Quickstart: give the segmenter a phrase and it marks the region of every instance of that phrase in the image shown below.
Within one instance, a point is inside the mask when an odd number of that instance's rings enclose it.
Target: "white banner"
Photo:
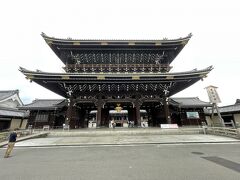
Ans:
[[[161,128],[166,129],[171,129],[169,128],[174,129],[178,128],[178,125],[176,124],[161,124]]]

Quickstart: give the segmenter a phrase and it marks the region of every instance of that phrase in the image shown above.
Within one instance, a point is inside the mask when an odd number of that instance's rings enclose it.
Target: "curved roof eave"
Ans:
[[[36,99],[34,100],[30,103],[23,106],[19,107],[19,109],[30,110],[30,109],[32,110],[45,109],[54,110],[60,108],[61,108],[63,107],[58,105],[65,101],[65,99]]]
[[[197,97],[171,97],[171,100],[174,101],[172,102],[176,104],[176,102],[178,106],[183,108],[188,107],[210,107],[213,105],[209,102],[206,102],[201,100]]]
[[[82,42],[94,43],[95,42],[107,42],[114,43],[112,42],[119,43],[133,42],[144,43],[175,43],[180,42],[180,43],[187,40],[188,41],[192,36],[191,32],[190,34],[189,34],[185,37],[181,37],[177,39],[170,39],[152,40],[140,40],[135,39],[125,40],[119,40],[101,39],[98,40],[94,39],[74,39],[70,38],[66,39],[62,38],[57,38],[48,36],[44,33],[41,33],[41,35],[45,40],[50,41],[60,42],[65,43]]]
[[[182,72],[168,73],[81,73],[83,74],[76,73],[55,73],[38,71],[34,71],[28,70],[24,68],[20,67],[19,70],[20,71],[27,76],[27,75],[32,76],[36,75],[41,76],[52,76],[52,77],[56,76],[60,76],[65,77],[63,76],[70,77],[84,77],[86,76],[91,77],[102,76],[109,77],[107,76],[114,77],[124,77],[122,76],[129,77],[135,76],[148,77],[170,77],[175,76],[173,77],[182,76],[196,75],[200,74],[205,75],[209,73],[213,68],[213,66],[210,66],[206,68],[201,70],[195,70]]]

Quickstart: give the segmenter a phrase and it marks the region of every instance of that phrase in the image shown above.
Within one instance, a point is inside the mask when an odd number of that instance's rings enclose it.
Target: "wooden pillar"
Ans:
[[[147,109],[148,122],[148,126],[153,126],[152,115],[152,111],[149,107],[149,109]]]
[[[97,109],[97,125],[96,123],[97,127],[100,127],[101,123],[101,113],[102,115],[101,111],[102,113],[102,108],[100,104],[98,104]]]
[[[135,108],[130,108],[128,111],[128,120],[131,121],[135,121],[136,117],[135,110]]]
[[[67,98],[68,104],[68,108],[66,114],[65,125],[70,125],[68,126],[72,129],[74,129],[76,125],[76,108],[73,107],[74,101],[72,97],[68,99]]]
[[[84,109],[80,109],[78,115],[78,124],[77,122],[78,127],[84,128],[84,124],[85,116],[86,111]]]
[[[67,99],[67,104],[68,108],[67,109],[65,121],[65,125],[69,125],[70,120],[72,117],[72,111],[73,105],[72,98],[68,98],[70,99]]]
[[[88,126],[89,119],[88,118],[90,111],[89,109],[86,109],[84,115],[84,126],[82,126],[87,128]]]
[[[141,121],[140,108],[142,104],[142,102],[138,99],[136,99],[135,103],[134,101],[135,110],[137,125],[137,127],[141,127]]]
[[[101,122],[102,112],[102,108],[104,104],[103,100],[101,98],[100,97],[97,102],[95,104],[97,107],[97,113],[96,126],[99,127],[101,126]]]
[[[101,118],[101,126],[109,127],[109,109],[102,109]]]
[[[137,125],[139,127],[141,127],[141,121],[140,110],[140,106],[137,102],[136,107],[136,111]]]
[[[171,124],[171,119],[169,111],[169,106],[168,97],[164,97],[163,102],[164,106],[165,116],[167,124]]]
[[[56,119],[57,113],[57,108],[55,108],[53,114],[53,122],[52,126],[54,127],[56,125],[57,117]]]

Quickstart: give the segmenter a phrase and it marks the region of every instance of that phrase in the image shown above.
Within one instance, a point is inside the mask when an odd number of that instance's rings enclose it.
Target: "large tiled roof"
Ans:
[[[226,112],[235,112],[240,111],[240,104],[234,104],[236,105],[232,105],[221,107],[219,107],[219,110],[221,113]]]
[[[170,101],[170,104],[174,105],[178,105],[180,107],[208,107],[212,106],[209,102],[205,102],[201,100],[197,97],[183,97],[177,98],[179,97],[175,98],[175,97],[170,99],[173,101]]]
[[[15,117],[26,117],[28,116],[28,112],[23,110],[19,110],[14,108],[10,108],[0,107],[0,116]]]
[[[219,111],[222,113],[229,112],[235,112],[240,111],[240,103],[239,99],[237,99],[235,104],[226,106],[219,107]]]
[[[220,113],[229,113],[240,112],[240,100],[238,99],[237,99],[235,104],[231,105],[224,106],[220,107],[218,107]],[[206,109],[205,112],[207,114],[211,114],[212,112],[212,108],[208,108],[210,109]],[[217,113],[216,109],[214,109],[214,113]]]
[[[19,107],[19,109],[32,110],[49,110],[59,108],[61,108],[66,105],[65,99],[37,99],[32,102],[32,103]],[[185,97],[183,98],[170,98],[170,102],[168,102],[172,105],[180,107],[210,107],[211,105],[210,103],[202,101],[197,97]]]
[[[39,109],[43,110],[44,109],[49,110],[63,107],[66,104],[62,102],[66,101],[64,100],[66,99],[35,99],[32,103],[19,107],[21,109],[25,109],[32,110],[37,109],[35,110]]]
[[[0,101],[5,99],[19,92],[18,90],[3,90],[5,91],[0,91]]]
[[[30,71],[24,68],[20,67],[20,71],[25,74],[27,78],[52,91],[61,96],[66,98],[70,97],[69,90],[71,90],[74,96],[94,96],[99,92],[111,94],[111,92],[114,92],[116,88],[116,81],[117,81],[119,88],[118,92],[129,93],[126,87],[126,84],[130,84],[134,82],[135,85],[131,85],[129,91],[135,91],[139,87],[138,91],[143,91],[146,93],[156,94],[159,96],[163,96],[164,92],[163,93],[164,87],[161,83],[168,83],[171,85],[168,87],[169,95],[171,96],[179,92],[195,83],[201,79],[205,78],[208,73],[214,68],[210,66],[210,67],[201,70],[189,71],[185,72],[167,73],[121,73],[109,74],[107,73],[103,75],[100,73],[52,73],[35,71]],[[92,85],[97,83],[102,87],[106,85],[106,84],[110,85],[110,90],[103,88],[92,88]],[[155,84],[156,82],[156,87],[151,88],[151,83],[153,80]],[[74,87],[75,88],[71,89],[72,85],[73,81],[75,83]],[[141,85],[143,83],[145,84],[147,81],[146,87]],[[70,89],[67,88],[61,88],[64,87],[69,87]]]

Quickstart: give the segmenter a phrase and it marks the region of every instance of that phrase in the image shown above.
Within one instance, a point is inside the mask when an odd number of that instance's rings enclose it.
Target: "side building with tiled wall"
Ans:
[[[235,127],[240,127],[240,99],[237,99],[235,103],[235,104],[219,107],[219,111],[223,120],[226,125],[227,126],[231,126],[231,122],[233,122]],[[215,109],[213,118],[212,115],[211,117],[212,111],[211,109],[207,109],[209,110],[205,111],[206,119],[208,123],[208,125],[215,126],[215,125],[219,125],[220,123],[216,110]]]
[[[19,96],[19,91],[17,90],[6,90],[4,91],[0,91],[0,131],[7,130],[12,130],[16,128],[23,129],[25,129],[27,124],[28,116],[28,112],[25,110],[19,110],[18,107],[23,105],[23,104]]]

